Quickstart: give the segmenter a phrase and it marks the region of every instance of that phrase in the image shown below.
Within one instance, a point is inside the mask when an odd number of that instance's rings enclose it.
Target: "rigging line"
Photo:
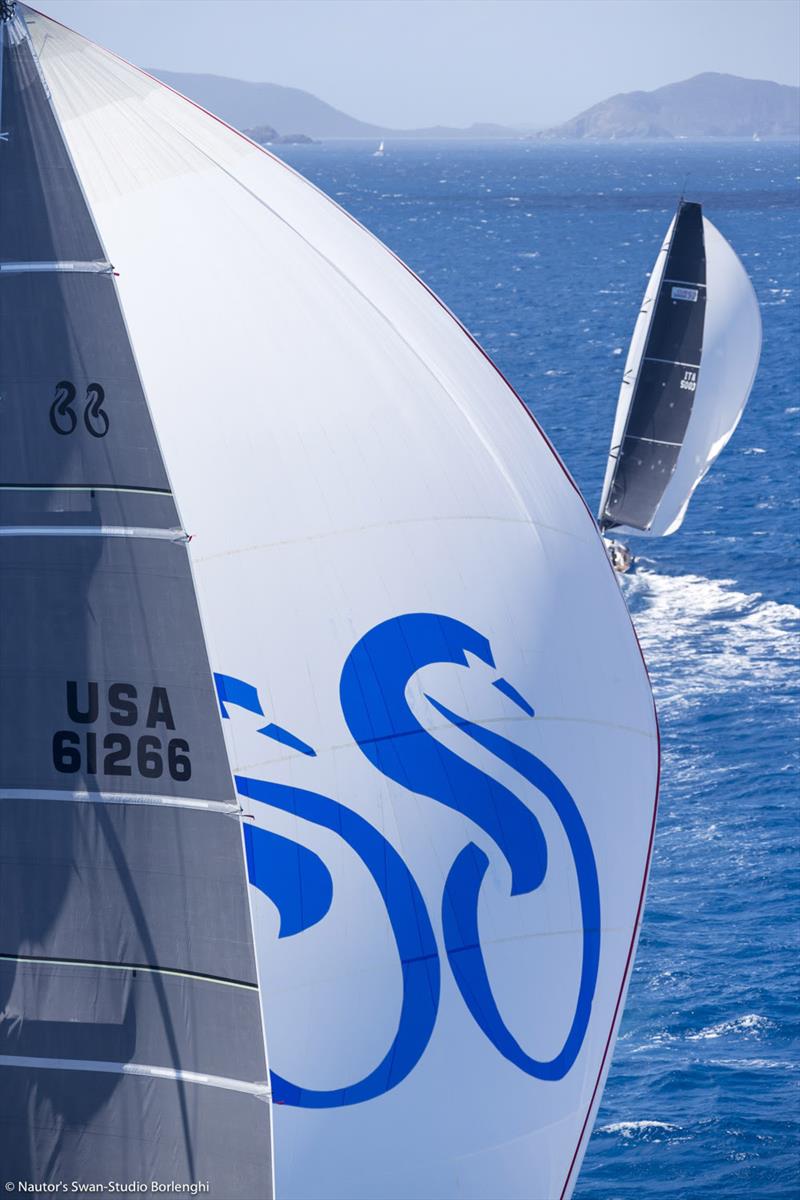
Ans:
[[[205,974],[204,973],[139,963],[127,963],[98,960],[88,960],[29,955],[0,953],[0,962],[28,963],[34,965],[61,966],[107,970],[123,970],[186,979],[242,989],[254,992],[259,991],[256,983]]]
[[[74,791],[63,789],[50,789],[0,788],[0,801],[21,799],[30,800],[49,800],[65,802],[163,806],[214,812],[226,815],[237,815],[242,811],[240,804],[166,795],[123,792],[114,792]]]
[[[3,7],[0,17],[0,142],[8,142],[9,137],[8,132],[3,132],[2,127],[2,107],[3,85],[3,77],[5,38],[5,31],[8,18]]]
[[[0,1055],[0,1066],[53,1070],[62,1070],[130,1075],[177,1081],[250,1094],[260,1099],[269,1100],[271,1093],[267,1083],[257,1083],[216,1075],[209,1075],[197,1072],[148,1064],[113,1062],[106,1061],[7,1055]]]

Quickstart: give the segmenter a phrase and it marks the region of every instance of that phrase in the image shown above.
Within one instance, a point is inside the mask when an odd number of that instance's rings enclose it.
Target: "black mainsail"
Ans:
[[[240,824],[183,532],[118,302],[115,280],[67,151],[24,25],[8,0],[0,0],[2,84],[0,122],[0,801],[0,1179],[34,1183],[207,1182],[211,1196],[265,1198],[272,1195],[269,1093]]]
[[[621,440],[611,451],[616,462],[600,508],[600,527],[605,531],[619,526],[649,531],[665,490],[675,470],[690,419],[700,371],[706,306],[706,255],[701,204],[681,201],[676,215],[644,345],[644,351],[634,377],[623,382],[633,389]]]

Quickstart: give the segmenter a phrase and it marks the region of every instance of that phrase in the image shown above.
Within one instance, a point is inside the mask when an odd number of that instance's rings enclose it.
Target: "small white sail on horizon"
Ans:
[[[383,157],[385,153],[385,148],[383,139],[381,140],[377,149],[373,153],[373,157]]]

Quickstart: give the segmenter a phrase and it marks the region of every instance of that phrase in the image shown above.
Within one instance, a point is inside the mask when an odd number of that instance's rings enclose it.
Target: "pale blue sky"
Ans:
[[[213,73],[304,88],[354,116],[383,125],[413,127],[437,123],[467,125],[475,121],[544,125],[560,121],[616,92],[652,88],[710,70],[797,84],[800,80],[800,4],[795,0],[37,0],[35,6],[142,66]]]

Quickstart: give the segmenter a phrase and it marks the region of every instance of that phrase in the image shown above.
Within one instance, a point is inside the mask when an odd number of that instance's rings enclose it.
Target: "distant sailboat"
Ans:
[[[621,386],[598,518],[602,532],[638,536],[665,536],[679,529],[694,491],[735,430],[751,390],[760,355],[761,323],[757,298],[739,258],[712,223],[702,215],[701,204],[681,201],[653,269],[631,342]],[[631,553],[617,541],[611,545],[612,562],[619,571],[630,566]]]
[[[382,139],[377,149],[373,152],[373,157],[383,157],[385,153],[384,142]]]

